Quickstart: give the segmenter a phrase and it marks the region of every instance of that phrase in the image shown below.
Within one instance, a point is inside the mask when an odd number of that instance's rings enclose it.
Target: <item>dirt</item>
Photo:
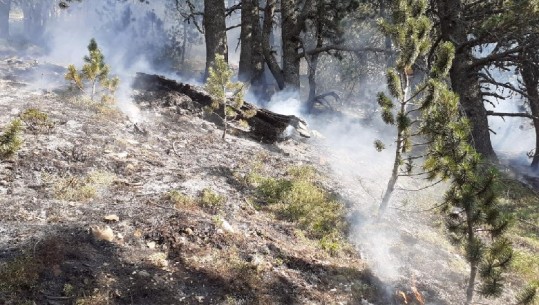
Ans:
[[[129,91],[137,107],[120,100],[123,109],[130,109],[129,116],[117,110],[96,108],[76,98],[63,81],[61,66],[6,54],[0,56],[0,128],[28,109],[35,108],[47,114],[52,124],[46,128],[24,128],[23,146],[14,158],[0,162],[0,304],[376,304],[459,304],[464,296],[467,268],[461,253],[446,241],[441,218],[427,210],[443,195],[443,185],[427,193],[396,191],[391,211],[379,222],[372,220],[389,171],[390,162],[383,162],[368,150],[329,142],[323,139],[304,139],[293,137],[275,144],[258,143],[242,131],[221,140],[222,129],[206,117],[196,102],[183,95]],[[241,181],[256,161],[272,169],[271,175],[281,177],[291,165],[311,165],[326,176],[319,184],[342,199],[348,210],[350,246],[335,257],[322,250],[316,241],[307,239],[294,224],[281,220],[251,201],[253,189]],[[198,198],[206,188],[227,199],[222,205],[204,206],[188,203],[176,206],[169,196],[174,190],[187,198]],[[479,300],[487,304],[508,304],[514,294],[510,292],[498,300]],[[398,183],[399,188],[421,188],[424,184],[414,179]],[[365,147],[373,142],[363,133]]]
[[[65,85],[57,86],[63,76],[53,64],[44,66],[34,60],[9,56],[0,58],[0,126],[5,126],[27,109],[34,108],[48,115],[51,127],[43,129],[26,127],[23,134],[24,144],[15,157],[0,163],[0,271],[0,303],[5,304],[349,304],[369,301],[378,304],[384,300],[381,284],[366,267],[359,254],[353,249],[332,257],[301,234],[293,224],[276,219],[271,213],[256,209],[247,199],[251,190],[237,178],[246,173],[254,160],[259,159],[272,167],[275,175],[282,175],[291,164],[310,164],[315,160],[313,147],[299,139],[290,139],[275,145],[257,143],[245,135],[231,136],[224,142],[221,138],[221,128],[204,119],[203,112],[182,96],[153,96],[138,91],[140,114],[136,123],[120,112],[113,110],[103,112],[74,98]],[[204,189],[210,189],[227,199],[222,206],[210,208],[191,205],[176,207],[167,196],[173,190],[196,199]],[[30,79],[37,73],[51,78],[45,90]]]

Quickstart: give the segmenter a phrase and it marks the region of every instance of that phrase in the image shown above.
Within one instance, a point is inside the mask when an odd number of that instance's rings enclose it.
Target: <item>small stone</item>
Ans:
[[[102,240],[112,242],[114,239],[114,233],[112,229],[108,226],[102,228],[98,226],[95,226],[91,228],[92,235],[98,240]]]
[[[194,232],[193,231],[191,228],[186,228],[185,230],[185,234],[189,235],[193,235]]]
[[[106,222],[118,222],[120,217],[115,214],[111,214],[106,216],[104,218],[105,223]]]
[[[224,220],[222,220],[221,226],[223,230],[229,233],[234,233],[234,229],[233,228],[228,221]]]
[[[146,244],[148,248],[153,249],[155,249],[156,245],[157,244],[153,241],[151,241]]]
[[[141,270],[143,271],[139,271],[138,274],[139,276],[144,277],[150,277],[150,274],[145,270]]]

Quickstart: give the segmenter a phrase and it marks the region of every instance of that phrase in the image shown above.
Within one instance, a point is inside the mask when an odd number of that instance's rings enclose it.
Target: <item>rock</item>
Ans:
[[[185,232],[185,234],[189,235],[193,235],[194,232],[193,231],[191,228],[186,228],[184,232]]]
[[[142,270],[138,272],[138,275],[142,277],[150,277],[149,271],[148,273],[146,270]]]
[[[102,228],[98,226],[95,226],[91,227],[91,232],[94,237],[98,240],[102,240],[112,242],[114,239],[114,233],[112,229],[108,226],[106,226]]]
[[[157,244],[153,241],[151,241],[146,244],[148,248],[153,249],[155,249],[156,245]]]
[[[119,216],[118,216],[114,214],[111,214],[104,217],[104,219],[105,222],[118,222],[119,220]]]
[[[230,233],[234,233],[234,229],[233,228],[228,221],[224,220],[222,220],[221,227],[224,231]]]

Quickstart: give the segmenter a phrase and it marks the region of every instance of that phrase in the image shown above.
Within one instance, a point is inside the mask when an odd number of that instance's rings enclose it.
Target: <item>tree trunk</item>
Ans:
[[[25,36],[30,39],[39,42],[40,39],[42,39],[49,16],[48,17],[50,7],[48,7],[49,3],[45,1],[30,1],[21,5],[23,11],[24,19],[24,28]]]
[[[204,16],[203,23],[205,32],[206,54],[206,67],[204,80],[208,77],[209,68],[213,66],[216,54],[220,54],[224,56],[226,61],[228,62],[228,51],[227,44],[226,27],[225,4],[223,0],[204,0]]]
[[[11,0],[0,0],[0,39],[5,39],[9,38],[9,15],[11,7]]]
[[[268,66],[270,71],[275,79],[280,90],[285,89],[285,80],[283,74],[283,72],[278,63],[271,46],[270,39],[273,29],[273,19],[275,11],[276,0],[266,0],[266,6],[264,10],[264,17],[262,33],[262,47],[264,58]]]
[[[298,23],[298,12],[295,0],[281,0],[281,5],[282,23],[281,27],[282,33],[282,49],[283,53],[282,57],[283,77],[284,75],[285,86],[295,89],[299,89],[300,85],[300,61],[298,58],[298,51],[300,47],[300,40],[298,28],[300,26]]]
[[[521,66],[521,74],[526,91],[528,95],[528,100],[532,116],[539,117],[539,67],[538,63],[535,63],[528,59],[524,59],[523,63]],[[539,120],[534,119],[533,123],[535,128],[536,140],[535,153],[532,160],[531,166],[534,170],[539,168]]]
[[[250,80],[253,74],[252,67],[253,45],[253,15],[257,13],[257,9],[255,11],[254,0],[242,0],[241,19],[241,27],[240,40],[241,44],[239,66],[238,76],[240,81],[245,82]]]
[[[309,131],[307,130],[305,121],[293,115],[283,115],[261,108],[259,108],[245,101],[240,109],[235,109],[238,113],[237,118],[246,120],[251,128],[250,133],[252,137],[259,141],[270,143],[276,142],[283,138],[283,132],[290,126],[294,127],[302,137],[310,137]],[[213,98],[197,87],[187,84],[179,83],[161,76],[142,73],[138,72],[132,85],[134,89],[158,92],[168,91],[177,92],[188,96],[202,107],[207,107],[213,104]],[[221,106],[218,112],[223,112],[223,107]],[[246,115],[254,111],[254,116]]]
[[[441,31],[443,40],[453,42],[456,46],[456,53],[450,73],[452,88],[460,97],[460,103],[464,109],[465,113],[472,125],[471,143],[478,153],[480,153],[486,160],[496,161],[496,156],[491,143],[487,116],[487,112],[484,106],[478,77],[473,67],[474,58],[470,47],[460,47],[467,42],[468,35],[463,18],[463,5],[461,0],[437,0]]]
[[[262,37],[259,14],[259,0],[242,0],[241,21],[241,35],[240,33],[241,48],[239,66],[239,79],[244,82],[249,82],[256,86],[262,84],[264,69],[264,58],[262,48]]]

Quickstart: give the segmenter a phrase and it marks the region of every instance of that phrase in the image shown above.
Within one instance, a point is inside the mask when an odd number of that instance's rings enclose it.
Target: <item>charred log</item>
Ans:
[[[250,132],[254,138],[260,141],[268,143],[273,143],[283,139],[283,134],[289,125],[293,127],[304,137],[310,137],[305,121],[293,115],[284,115],[273,112],[263,108],[259,108],[245,101],[241,109],[237,109],[240,119],[246,120],[251,128]],[[151,91],[171,91],[180,93],[187,96],[197,103],[203,106],[210,106],[213,102],[212,97],[205,92],[199,87],[174,81],[161,76],[142,73],[137,73],[132,85],[133,89]],[[256,113],[253,117],[246,114],[252,113],[254,109]]]

